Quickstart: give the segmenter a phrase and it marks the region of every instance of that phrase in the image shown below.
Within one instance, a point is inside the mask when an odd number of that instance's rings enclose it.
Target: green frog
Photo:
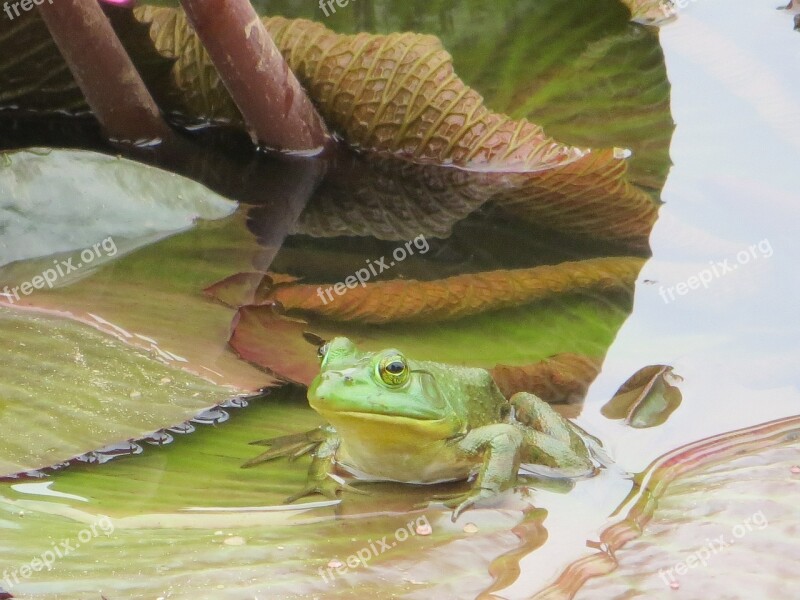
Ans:
[[[548,476],[583,477],[596,472],[595,450],[600,443],[532,393],[517,393],[507,401],[487,370],[409,359],[397,349],[361,353],[348,338],[338,337],[320,347],[321,370],[308,389],[308,402],[330,425],[307,432],[253,443],[270,446],[268,451],[242,465],[247,467],[282,456],[296,457],[311,451],[313,458],[306,487],[286,500],[290,502],[316,492],[335,499],[343,489],[363,493],[334,473],[338,469],[358,479],[426,484],[475,478],[470,491],[445,498],[455,520],[465,510],[516,485],[520,470]]]

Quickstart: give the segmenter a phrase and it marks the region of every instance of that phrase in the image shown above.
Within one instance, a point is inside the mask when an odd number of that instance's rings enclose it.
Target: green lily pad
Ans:
[[[0,334],[4,347],[4,359],[0,365],[0,416],[3,432],[0,442],[0,476],[47,467],[108,445],[144,436],[162,428],[173,426],[232,396],[233,391],[164,365],[157,355],[149,356],[95,330],[69,320],[31,314],[0,308]]]
[[[293,381],[307,385],[318,371],[319,366],[315,348],[304,339],[303,332],[309,331],[325,339],[341,336],[350,337],[361,349],[373,351],[394,347],[419,360],[429,360],[487,368],[497,365],[529,365],[558,353],[569,352],[590,356],[603,356],[628,313],[622,301],[618,304],[590,296],[566,295],[555,301],[544,301],[524,307],[499,311],[453,322],[422,324],[396,324],[381,326],[334,322],[317,319],[305,320],[278,315],[271,306],[240,308],[231,342],[233,347],[241,357]]]

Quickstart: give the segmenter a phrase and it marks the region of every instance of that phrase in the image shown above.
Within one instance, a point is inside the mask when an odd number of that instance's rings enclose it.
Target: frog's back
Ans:
[[[429,372],[433,377],[428,377],[430,389],[429,393],[437,393],[444,396],[451,408],[469,428],[500,422],[509,411],[509,404],[486,369],[458,366],[426,361],[418,361],[413,369]]]

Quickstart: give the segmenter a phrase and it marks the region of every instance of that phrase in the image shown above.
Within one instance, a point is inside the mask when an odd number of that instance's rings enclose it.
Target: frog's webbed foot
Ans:
[[[455,522],[463,512],[474,506],[478,502],[496,497],[502,490],[486,488],[474,488],[466,492],[451,494],[434,495],[432,498],[438,501],[443,501],[446,507],[453,509],[451,516],[451,521]]]
[[[284,503],[288,504],[292,503],[301,498],[317,493],[321,494],[327,498],[332,499],[337,499],[342,491],[346,491],[364,495],[368,495],[369,493],[350,485],[340,477],[332,473],[326,473],[325,476],[319,479],[309,479],[305,487],[301,490],[285,499]]]
[[[480,427],[470,431],[457,444],[460,450],[468,455],[483,457],[483,462],[472,488],[468,492],[439,498],[447,500],[446,506],[454,509],[451,518],[455,522],[462,513],[481,501],[495,497],[515,484],[520,463],[520,451],[525,440],[520,427],[512,424],[501,423]]]
[[[269,446],[270,449],[243,464],[241,468],[248,468],[281,457],[288,457],[290,461],[314,451],[329,437],[335,433],[331,427],[319,427],[310,431],[251,442],[251,445]]]
[[[309,469],[307,481],[304,488],[286,499],[284,503],[290,503],[309,495],[318,493],[330,499],[337,499],[342,491],[347,491],[359,494],[367,494],[368,492],[358,489],[346,483],[342,477],[334,473],[336,452],[341,441],[332,427],[325,427],[320,429],[324,438],[317,443]]]

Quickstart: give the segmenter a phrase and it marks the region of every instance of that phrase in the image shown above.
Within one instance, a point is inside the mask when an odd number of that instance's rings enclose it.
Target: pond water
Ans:
[[[584,146],[631,149],[629,177],[636,186],[664,202],[645,245],[583,234],[578,229],[551,232],[507,211],[493,194],[511,183],[439,167],[407,170],[396,162],[343,156],[321,185],[317,168],[249,155],[236,136],[218,143],[221,150],[180,169],[243,203],[236,209],[209,193],[137,171],[75,155],[25,189],[29,197],[73,202],[74,211],[46,210],[36,218],[7,202],[0,286],[26,280],[107,236],[115,249],[55,287],[0,307],[0,331],[15,358],[2,362],[3,476],[15,473],[14,465],[49,464],[84,455],[65,468],[6,478],[0,484],[0,567],[17,570],[30,564],[29,576],[0,580],[0,588],[21,598],[289,598],[481,598],[790,597],[794,589],[800,472],[800,352],[797,313],[797,159],[800,152],[800,42],[790,15],[766,1],[692,1],[659,30],[629,23],[624,6],[605,0],[590,12],[579,2],[501,2],[489,7],[471,1],[456,9],[444,2],[374,3],[358,0],[323,22],[341,32],[416,30],[441,36],[459,75],[483,94],[490,108],[538,123],[558,141]],[[308,460],[277,460],[246,471],[238,467],[259,452],[251,441],[309,430],[323,422],[308,406],[302,385],[282,386],[264,366],[300,384],[315,367],[314,349],[300,335],[306,329],[325,337],[344,334],[372,349],[396,346],[415,358],[482,367],[529,365],[560,353],[574,353],[603,363],[583,402],[560,408],[601,442],[614,463],[594,477],[575,482],[543,481],[450,521],[450,511],[430,496],[464,487],[370,484],[368,497],[345,493],[341,503],[314,496],[288,506],[281,501],[303,486]],[[261,313],[240,314],[236,330],[243,361],[227,346],[236,309],[212,300],[203,290],[238,273],[271,270],[325,289],[416,238],[381,280],[433,282],[456,276],[610,257],[645,258],[633,292],[573,289],[539,300],[459,318],[377,325],[304,315],[308,323],[279,327]],[[683,400],[662,425],[639,428],[605,417],[603,408],[627,379],[647,365],[670,365]],[[46,130],[7,132],[5,147],[57,145]],[[131,207],[122,219],[105,196],[139,177],[152,183],[125,196]],[[379,307],[416,299],[411,288],[372,294]],[[97,389],[92,405],[103,417],[95,422],[80,398],[86,386]],[[281,15],[323,18],[289,3],[275,3]],[[173,196],[181,199],[153,216],[160,190]],[[225,406],[178,428],[190,416],[231,396]],[[129,446],[135,432],[158,431],[160,436]],[[369,559],[341,574],[348,558],[360,552]],[[154,155],[149,162],[172,165],[174,160]],[[52,554],[52,569],[34,568]],[[83,148],[103,147],[82,137]]]

